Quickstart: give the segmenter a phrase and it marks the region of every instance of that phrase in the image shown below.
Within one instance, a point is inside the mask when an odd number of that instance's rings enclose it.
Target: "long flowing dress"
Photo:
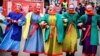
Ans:
[[[66,32],[66,34],[64,40],[63,47],[63,51],[68,52],[73,52],[77,51],[77,33],[76,29],[72,23],[70,25],[71,28],[69,32]]]
[[[33,54],[43,53],[44,51],[44,44],[43,40],[42,31],[41,27],[39,26],[39,22],[41,18],[41,16],[37,14],[33,13],[32,14],[30,21],[31,19],[30,23],[32,24],[30,24],[28,38],[27,38],[25,43],[24,52],[25,52]],[[32,36],[30,36],[30,35],[33,30]]]
[[[91,36],[90,31],[91,30],[90,28],[88,35],[87,35],[85,40],[83,42],[82,40],[83,46],[83,53],[89,54],[93,54],[91,53],[96,54],[97,50],[97,45],[91,45],[90,42],[90,38],[91,38],[90,34]],[[85,26],[83,26],[87,29],[86,30],[90,27],[87,26],[91,25],[92,20],[92,16],[90,15],[88,15],[88,18]],[[84,38],[85,35],[86,31],[83,31],[83,35],[84,35],[82,38]]]
[[[79,31],[77,27],[77,21],[79,17],[78,13],[72,14],[70,14],[66,12],[64,13],[64,17],[68,20],[67,25],[65,28],[65,33],[63,45],[63,51],[66,52],[73,52],[77,51],[77,40],[79,37]]]
[[[45,53],[52,56],[53,55],[57,55],[62,54],[62,45],[57,42],[57,32],[56,23],[57,19],[55,15],[50,15],[49,18],[50,28],[50,32],[48,40],[45,42]]]
[[[12,19],[18,21],[18,24],[8,22],[5,18],[5,22],[7,25],[4,36],[4,38],[1,44],[0,45],[0,51],[6,51],[15,52],[19,52],[21,39],[22,31],[22,26],[23,26],[25,22],[25,18],[23,14],[22,13],[10,12],[8,16],[8,18],[9,16],[11,20]]]
[[[98,41],[99,37],[98,32],[98,27],[97,27],[98,25],[100,29],[100,16],[96,14],[94,15],[90,15],[84,14],[86,15],[81,16],[79,20],[77,21],[83,23],[82,27],[85,27],[86,28],[85,32],[84,30],[82,30],[80,43],[83,47],[83,53],[90,54],[96,54],[97,50],[97,46],[99,45],[99,39]]]

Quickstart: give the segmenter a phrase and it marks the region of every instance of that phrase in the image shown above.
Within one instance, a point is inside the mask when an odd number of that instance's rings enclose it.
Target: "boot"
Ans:
[[[18,53],[12,52],[11,55],[14,56],[18,56]]]
[[[66,53],[66,56],[70,56],[70,54],[68,53]]]
[[[38,54],[30,54],[30,56],[38,56]]]

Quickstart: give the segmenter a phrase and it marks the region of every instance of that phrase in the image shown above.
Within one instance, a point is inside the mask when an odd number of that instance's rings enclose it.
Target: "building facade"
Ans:
[[[41,12],[42,13],[43,12],[44,2],[44,0],[3,0],[3,9],[4,7],[3,12],[4,10],[3,14],[6,15],[11,11],[13,11],[15,7],[16,4],[21,4],[24,12],[27,13],[28,11],[29,6],[35,7],[33,6],[37,3],[41,4],[41,9],[42,7]]]

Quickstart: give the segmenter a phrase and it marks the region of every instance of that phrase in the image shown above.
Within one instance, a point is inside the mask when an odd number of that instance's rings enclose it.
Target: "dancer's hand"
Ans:
[[[83,24],[84,23],[79,23],[78,26],[82,26]]]

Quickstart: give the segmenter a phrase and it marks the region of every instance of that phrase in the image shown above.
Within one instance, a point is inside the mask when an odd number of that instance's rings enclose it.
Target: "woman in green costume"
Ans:
[[[83,29],[82,32],[82,37],[81,35],[82,39],[81,37],[81,43],[80,41],[81,45],[83,45],[83,51],[81,52],[83,52],[82,56],[95,56],[97,51],[97,47],[99,43],[99,42],[98,38],[99,40],[98,32],[98,25],[100,29],[100,16],[96,14],[93,7],[89,4],[89,5],[86,6],[86,8],[85,15],[81,16],[79,20],[77,21],[79,22],[78,26],[79,26]]]

